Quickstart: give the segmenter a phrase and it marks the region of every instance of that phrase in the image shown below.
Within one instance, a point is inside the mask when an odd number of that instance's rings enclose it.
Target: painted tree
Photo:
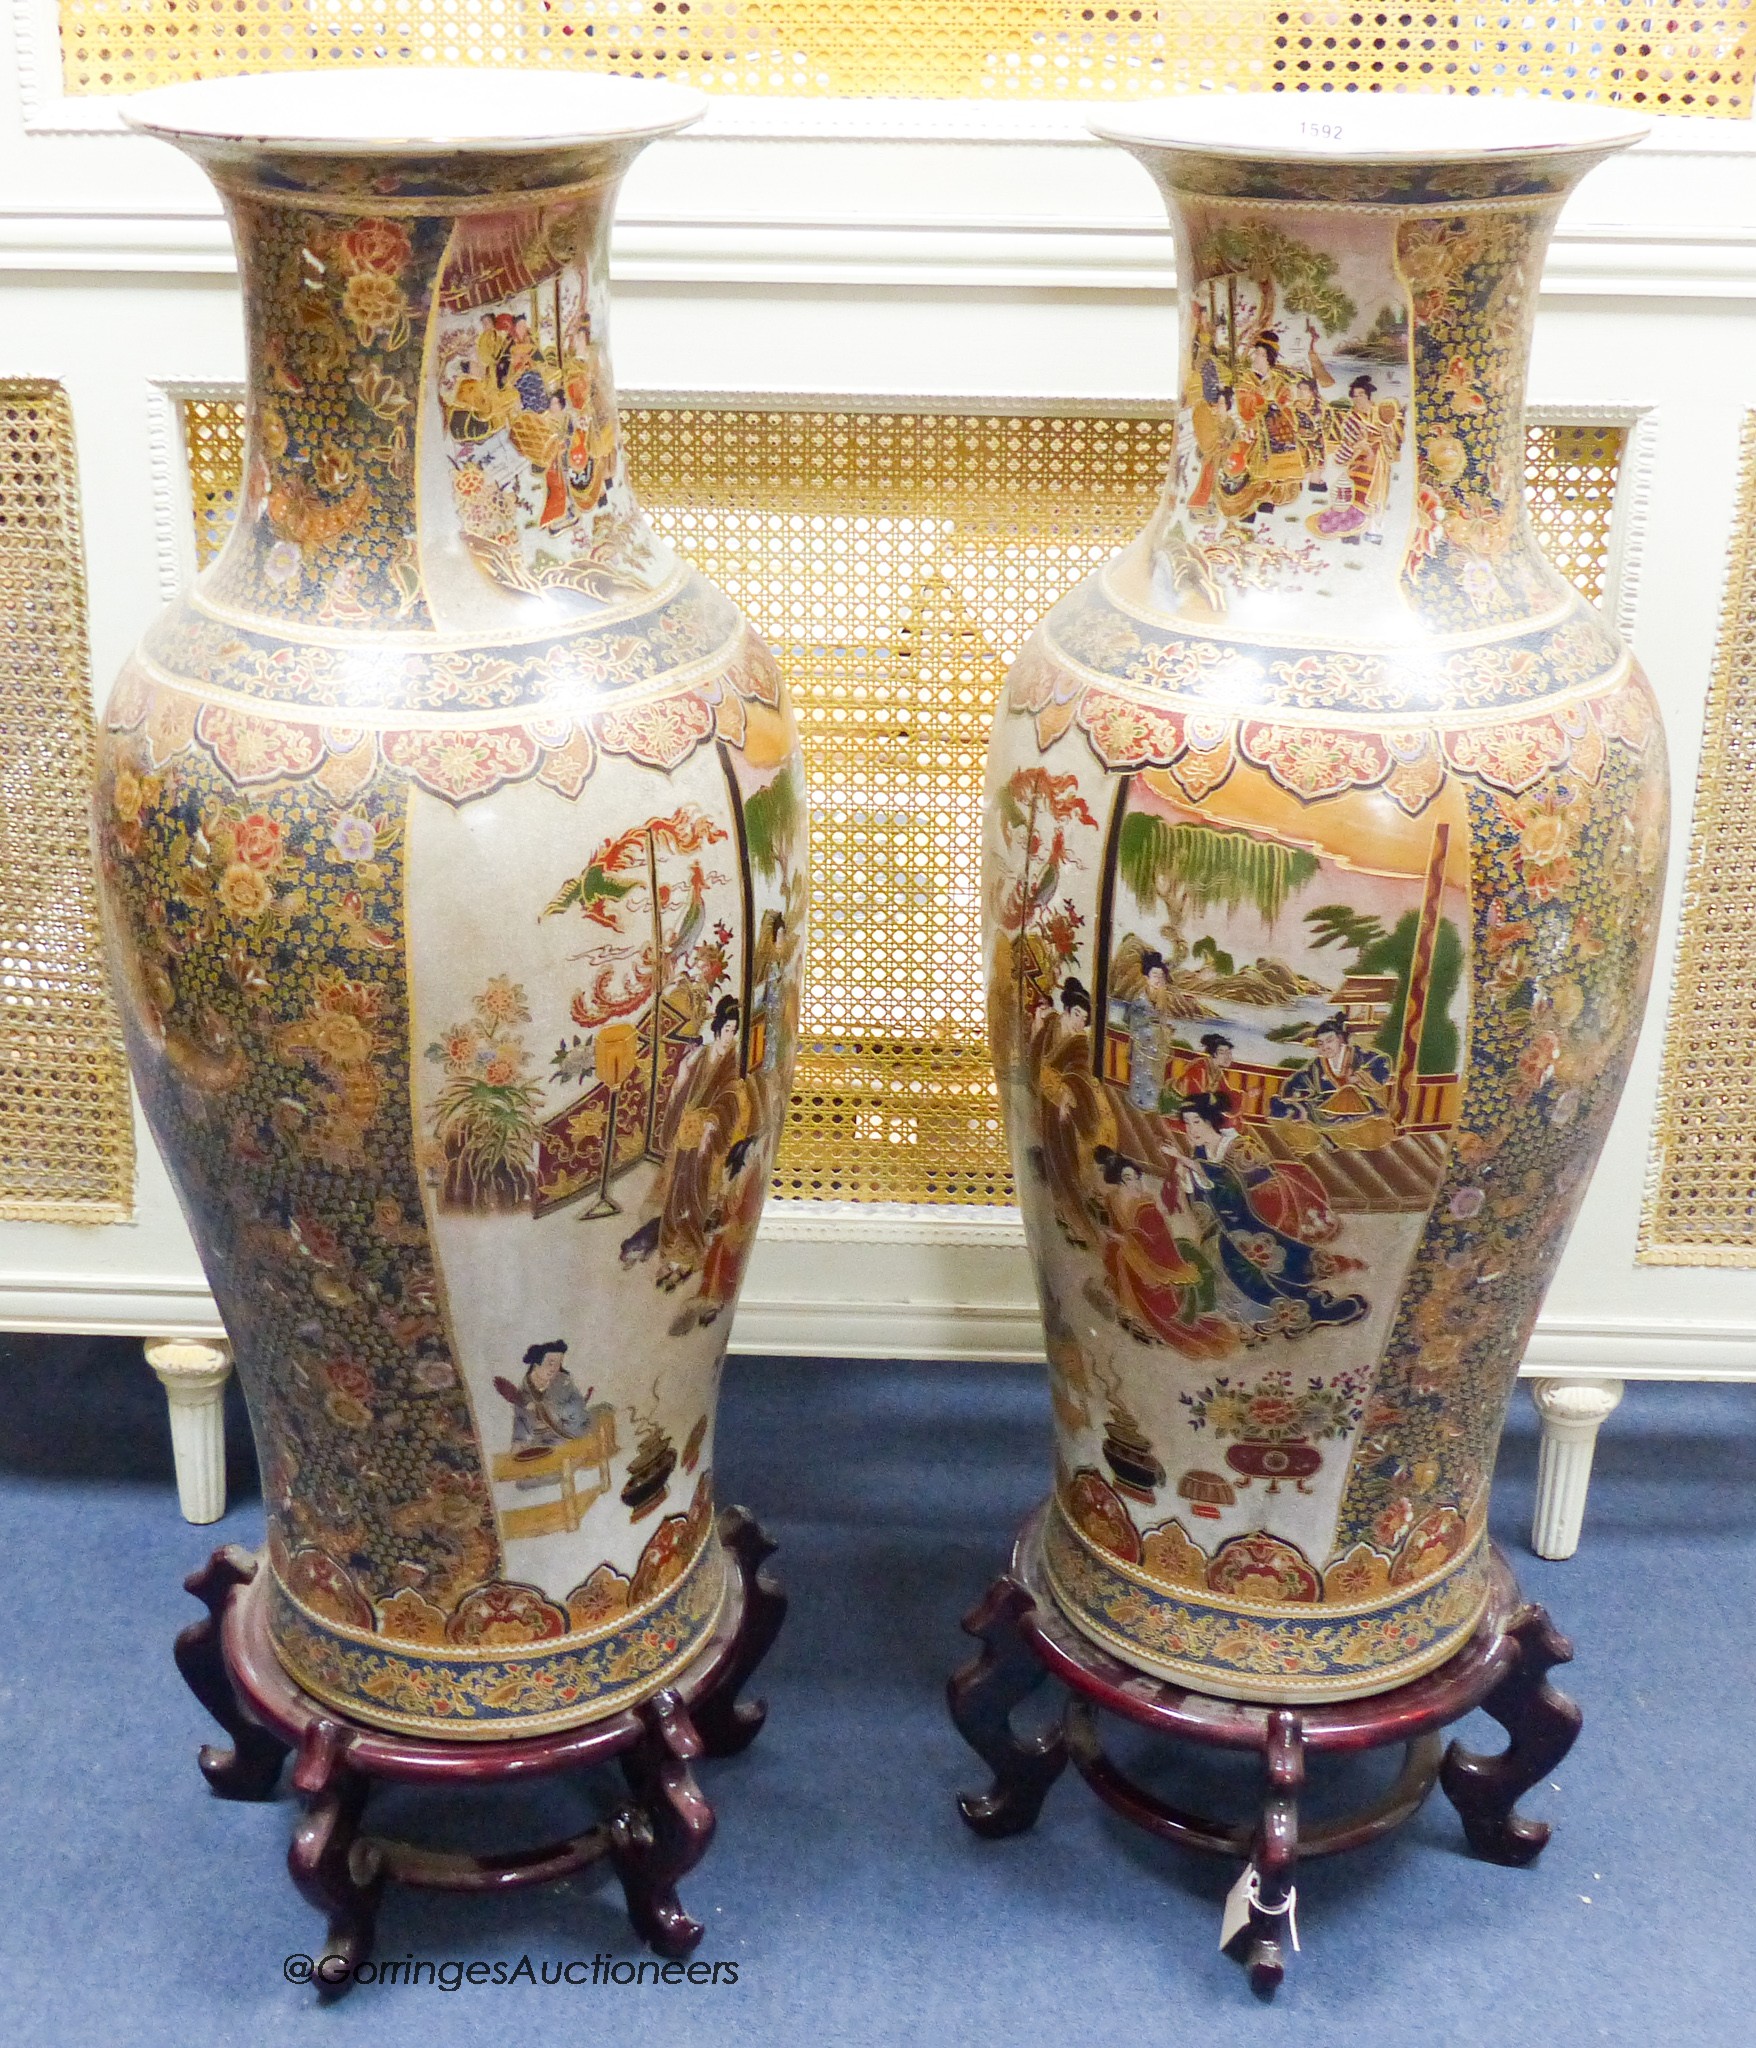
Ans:
[[[789,761],[768,785],[749,797],[744,806],[745,839],[752,863],[763,876],[772,881],[786,866],[802,822],[803,806],[793,763]]]
[[[1335,947],[1351,957],[1349,971],[1360,975],[1395,976],[1398,990],[1384,1024],[1373,1041],[1376,1048],[1393,1058],[1397,1056],[1419,930],[1419,912],[1410,909],[1388,931],[1380,919],[1345,905],[1329,904],[1305,912],[1314,948]],[[1431,973],[1416,1065],[1421,1074],[1457,1073],[1461,1050],[1457,1028],[1449,1013],[1464,969],[1464,948],[1454,921],[1442,918],[1435,936]]]
[[[1170,965],[1180,965],[1193,951],[1185,930],[1193,918],[1208,909],[1251,907],[1272,927],[1291,896],[1318,872],[1317,858],[1307,851],[1202,824],[1174,822],[1148,812],[1131,812],[1123,822],[1118,845],[1118,875],[1141,903],[1160,909]]]
[[[540,915],[545,919],[575,911],[600,933],[583,957],[597,968],[587,987],[574,994],[570,1008],[573,1021],[588,1033],[616,1019],[633,1018],[641,1025],[650,1018],[648,1125],[655,1128],[661,1089],[665,999],[684,981],[706,988],[696,950],[712,956],[723,979],[725,941],[706,934],[707,893],[728,878],[702,861],[703,852],[728,838],[727,830],[691,803],[666,816],[653,817],[600,844],[580,872],[563,885]],[[558,1079],[580,1079],[592,1071],[590,1043],[577,1039],[561,1046],[552,1063]]]
[[[1030,1008],[1025,985],[1033,969],[1061,970],[1074,958],[1082,918],[1069,896],[1056,901],[1064,871],[1085,865],[1071,845],[1068,827],[1077,824],[1095,830],[1098,822],[1078,792],[1075,774],[1053,775],[1038,766],[1017,770],[999,792],[997,812],[1004,851],[996,913],[1019,1016]]]
[[[1241,276],[1256,282],[1262,291],[1261,325],[1272,324],[1277,299],[1286,310],[1315,319],[1329,335],[1342,332],[1357,318],[1357,305],[1338,284],[1336,260],[1263,220],[1217,222],[1203,235],[1196,253],[1197,274],[1205,281],[1225,280],[1227,289],[1226,325],[1234,379],[1240,363],[1236,281]]]

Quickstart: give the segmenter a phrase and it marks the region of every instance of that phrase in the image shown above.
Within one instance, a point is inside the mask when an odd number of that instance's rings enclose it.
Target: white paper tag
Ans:
[[[1223,1909],[1219,1945],[1223,1952],[1248,1923],[1254,1897],[1256,1876],[1255,1865],[1251,1863],[1246,1865],[1227,1895]]]
[[[1219,1946],[1223,1952],[1249,1923],[1252,1909],[1261,1905],[1258,1873],[1253,1862],[1246,1865],[1228,1893],[1223,1910]],[[1284,1903],[1278,1908],[1265,1909],[1285,1916],[1292,1948],[1298,1953],[1300,1947],[1296,1919],[1296,1886],[1289,1886]]]

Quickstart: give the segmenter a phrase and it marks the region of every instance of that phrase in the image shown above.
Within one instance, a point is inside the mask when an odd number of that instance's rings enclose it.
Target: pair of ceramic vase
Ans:
[[[616,183],[639,148],[698,117],[693,94],[619,80],[400,73],[238,81],[146,95],[129,118],[190,152],[221,190],[239,250],[248,337],[247,464],[237,525],[220,557],[145,636],[105,714],[96,816],[107,919],[134,1071],[236,1351],[264,1474],[270,1638],[300,1687],[364,1722],[453,1738],[533,1734],[605,1717],[671,1681],[712,1633],[727,1583],[711,1483],[717,1374],[789,1098],[808,898],[804,768],[781,675],[736,608],[653,536],[629,488],[606,351],[606,249]],[[1174,465],[1148,531],[1054,609],[1011,671],[990,752],[984,904],[992,1043],[1047,1329],[1060,1457],[1045,1562],[1069,1617],[1126,1660],[1195,1689],[1245,1699],[1322,1699],[1391,1689],[1451,1655],[1483,1609],[1488,1479],[1509,1386],[1620,1089],[1643,1007],[1667,837],[1662,739],[1650,692],[1612,630],[1537,553],[1522,502],[1522,384],[1547,232],[1571,185],[1639,131],[1617,116],[1528,103],[1217,98],[1156,104],[1108,127],[1158,178],[1176,227],[1182,346]]]

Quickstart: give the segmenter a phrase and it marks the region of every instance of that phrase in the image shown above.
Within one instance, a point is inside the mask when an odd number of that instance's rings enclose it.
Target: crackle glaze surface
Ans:
[[[1444,1660],[1472,1630],[1485,1598],[1488,1483],[1511,1382],[1622,1088],[1650,976],[1667,833],[1663,737],[1649,687],[1610,627],[1539,555],[1525,519],[1521,474],[1523,378],[1545,242],[1562,197],[1602,149],[1406,167],[1227,156],[1135,140],[1168,199],[1178,244],[1182,349],[1177,455],[1148,531],[1053,610],[1009,676],[992,738],[984,893],[991,1036],[1048,1331],[1059,1460],[1045,1561],[1069,1616],[1120,1656],[1191,1687],[1250,1700],[1340,1698],[1392,1688]]]
[[[605,345],[607,231],[615,186],[634,142],[395,157],[192,143],[226,198],[242,260],[250,359],[245,502],[225,552],[149,632],[109,702],[96,811],[108,921],[136,1076],[235,1348],[262,1459],[275,1648],[299,1684],[364,1720],[420,1732],[502,1737],[586,1722],[653,1691],[686,1663],[713,1625],[724,1587],[711,1480],[716,1379],[790,1088],[807,892],[802,773],[792,717],[773,662],[730,603],[655,541],[627,484]]]

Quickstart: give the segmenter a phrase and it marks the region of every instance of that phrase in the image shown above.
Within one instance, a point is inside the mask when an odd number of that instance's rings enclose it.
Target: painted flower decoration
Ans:
[[[338,237],[338,256],[342,267],[352,276],[364,274],[396,278],[411,260],[412,248],[407,232],[397,221],[370,217]]]
[[[309,1041],[320,1056],[338,1065],[357,1065],[369,1058],[372,1050],[372,1035],[360,1019],[342,1012],[326,1012],[320,1014],[309,1027]]]
[[[1447,1212],[1452,1219],[1460,1221],[1470,1220],[1481,1212],[1485,1199],[1483,1190],[1479,1187],[1463,1187],[1454,1192],[1447,1206]]]
[[[324,1368],[324,1374],[333,1390],[360,1399],[368,1397],[372,1390],[372,1380],[366,1370],[351,1358],[339,1357],[328,1362]]]
[[[286,828],[282,823],[259,812],[248,816],[237,825],[234,832],[234,844],[237,858],[251,867],[267,872],[278,863],[282,854]]]
[[[330,828],[330,844],[335,856],[346,862],[357,863],[371,859],[377,851],[376,830],[371,820],[362,813],[351,811],[338,814]]]
[[[1424,452],[1429,472],[1443,485],[1454,485],[1467,469],[1467,453],[1462,442],[1453,435],[1441,434],[1429,437],[1424,444]]]
[[[376,363],[365,363],[351,375],[349,381],[360,400],[377,418],[394,421],[411,403],[409,392],[401,380],[385,372]]]
[[[1561,1052],[1561,1043],[1556,1034],[1546,1030],[1532,1033],[1518,1060],[1519,1082],[1526,1099],[1535,1094],[1551,1078]]]
[[[263,575],[275,587],[286,587],[296,582],[301,574],[302,564],[301,550],[297,544],[289,541],[280,541],[269,550],[263,562]]]
[[[129,767],[123,766],[116,771],[112,795],[113,807],[118,818],[131,825],[138,820],[142,806],[142,785],[139,777]]]
[[[421,1358],[414,1366],[413,1375],[418,1384],[429,1392],[441,1392],[449,1390],[455,1383],[455,1373],[449,1361],[442,1357],[430,1354]]]
[[[236,860],[223,872],[217,891],[220,902],[230,915],[242,921],[253,921],[266,913],[274,900],[268,882],[260,869]]]
[[[355,466],[352,453],[344,448],[326,448],[318,451],[312,462],[313,474],[320,488],[329,493],[338,494],[346,491],[354,480]]]
[[[474,1025],[465,1025],[454,1028],[442,1042],[442,1056],[449,1067],[461,1070],[473,1068],[482,1042]]]
[[[491,1027],[497,1028],[531,1021],[523,988],[506,976],[501,974],[490,979],[478,997],[475,1005],[478,1015]]]
[[[342,309],[362,346],[381,340],[389,350],[404,347],[409,337],[409,304],[401,287],[391,278],[365,270],[349,278],[343,294]]]

